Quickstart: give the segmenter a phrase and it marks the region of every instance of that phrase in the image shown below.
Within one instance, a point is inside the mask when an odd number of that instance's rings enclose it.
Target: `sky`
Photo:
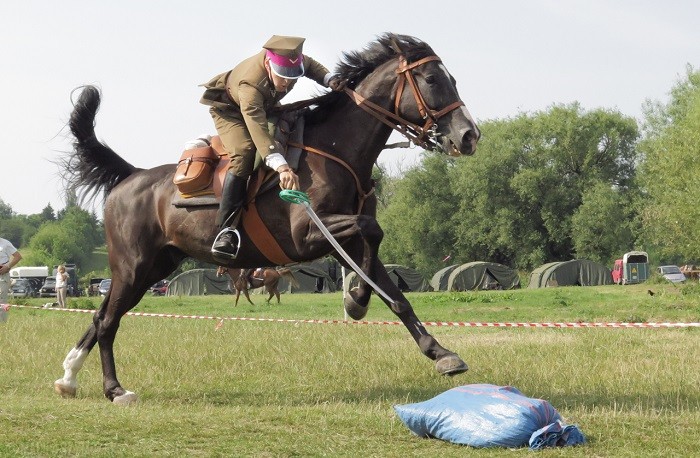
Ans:
[[[2,146],[0,198],[18,214],[37,214],[49,204],[57,211],[65,207],[63,188],[55,161],[72,146],[65,125],[71,111],[71,90],[88,83],[102,89],[102,105],[96,120],[96,135],[135,167],[147,168],[178,161],[184,143],[204,133],[215,133],[207,107],[198,103],[203,89],[197,86],[259,51],[271,34],[307,37],[303,51],[332,70],[345,51],[360,50],[385,31],[415,36],[429,44],[457,80],[461,98],[477,122],[544,110],[555,104],[579,102],[585,110],[612,109],[641,120],[645,100],[667,102],[671,87],[685,76],[687,64],[700,68],[700,1],[571,0],[396,1],[392,0],[307,1],[123,0],[21,0],[0,4],[0,142]],[[420,161],[419,149],[385,150],[378,161],[396,175]],[[320,88],[309,80],[299,83],[284,101],[300,100],[317,94]],[[92,207],[101,217],[101,206]]]

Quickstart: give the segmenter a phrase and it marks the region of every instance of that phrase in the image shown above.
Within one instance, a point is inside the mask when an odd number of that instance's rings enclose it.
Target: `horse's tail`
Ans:
[[[67,184],[66,188],[80,196],[81,200],[94,198],[102,190],[106,197],[113,188],[130,175],[137,169],[122,158],[108,146],[97,139],[94,128],[96,114],[99,109],[101,95],[99,89],[88,84],[83,88],[70,116],[69,125],[74,140],[73,149],[63,160],[61,164],[63,171],[62,175]]]
[[[295,288],[299,288],[300,286],[298,282],[291,269],[287,268],[278,268],[277,270],[281,277],[285,277],[289,279],[292,284]]]

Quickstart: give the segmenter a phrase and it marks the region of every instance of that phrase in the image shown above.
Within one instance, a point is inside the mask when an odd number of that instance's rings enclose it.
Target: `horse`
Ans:
[[[261,268],[254,271],[251,275],[247,275],[250,270],[244,269],[234,269],[222,266],[219,266],[216,273],[217,277],[225,275],[229,275],[231,285],[236,289],[236,297],[234,306],[237,306],[241,292],[243,292],[246,298],[251,305],[255,305],[252,301],[249,295],[249,289],[265,287],[269,295],[266,301],[269,304],[274,295],[277,299],[277,304],[280,304],[280,293],[278,286],[280,279],[284,277],[289,279],[296,288],[299,285],[290,268]]]
[[[468,364],[429,334],[404,295],[393,283],[377,254],[384,234],[376,219],[376,198],[373,192],[372,168],[393,130],[397,130],[419,146],[454,156],[473,155],[480,137],[479,129],[459,96],[455,80],[428,43],[410,36],[385,33],[359,51],[344,52],[335,73],[347,82],[344,92],[332,91],[317,95],[304,114],[303,150],[297,170],[301,190],[309,194],[312,209],[353,261],[384,293],[379,296],[402,322],[423,354],[434,362],[436,371],[446,376],[468,371]],[[141,169],[133,166],[95,136],[95,120],[101,97],[98,87],[83,86],[68,120],[74,148],[61,158],[61,170],[67,190],[75,192],[81,202],[102,196],[104,203],[104,224],[112,285],[84,334],[63,360],[64,375],[53,383],[55,391],[64,398],[76,396],[78,373],[92,348],[99,343],[105,397],[116,405],[138,401],[137,394],[122,387],[118,379],[113,349],[121,318],[139,302],[151,284],[170,275],[186,257],[235,268],[251,268],[262,265],[283,265],[268,259],[252,241],[246,226],[247,213],[240,226],[242,245],[236,259],[220,261],[209,250],[218,231],[214,226],[216,206],[183,208],[172,204],[179,192],[172,182],[176,164]],[[305,262],[332,255],[345,267],[349,267],[312,221],[305,207],[281,200],[276,192],[260,192],[255,199],[256,211],[290,262]],[[344,296],[344,307],[349,316],[358,321],[366,315],[373,288],[362,280],[357,289]]]

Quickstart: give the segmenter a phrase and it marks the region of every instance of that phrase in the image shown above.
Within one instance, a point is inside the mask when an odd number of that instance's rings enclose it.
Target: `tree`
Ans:
[[[425,275],[430,275],[441,266],[441,259],[449,253],[455,241],[452,217],[458,202],[449,184],[451,171],[453,164],[441,156],[429,155],[424,158],[421,166],[408,171],[403,179],[397,183],[389,205],[378,212],[378,221],[388,236],[380,247],[380,256],[384,262],[404,264],[413,267]]]
[[[10,205],[6,203],[0,198],[0,220],[7,219],[11,218],[14,214],[14,213]]]
[[[452,167],[443,157],[428,159],[404,177],[385,211],[380,214],[380,220],[387,233],[382,251],[384,257],[414,266],[436,266],[435,260],[451,252],[456,263],[481,260],[498,262],[525,270],[546,262],[571,259],[578,256],[576,243],[584,244],[584,239],[578,231],[585,229],[582,221],[576,228],[573,218],[586,199],[598,199],[602,193],[590,190],[602,185],[614,190],[624,202],[634,185],[638,132],[636,121],[617,112],[600,109],[586,112],[576,103],[568,105],[554,106],[546,111],[481,123],[482,139],[475,155],[456,161]],[[586,254],[601,259],[612,257],[610,243],[584,249]],[[615,231],[616,227],[606,227],[605,231]],[[581,218],[589,211],[584,207]]]
[[[573,218],[589,190],[600,184],[616,189],[625,196],[633,183],[635,171],[637,128],[635,120],[615,112],[600,109],[586,112],[576,103],[568,105],[553,106],[549,110],[532,115],[522,114],[513,119],[485,123],[482,127],[484,140],[477,151],[478,160],[464,162],[459,169],[459,179],[455,185],[459,194],[470,198],[464,200],[459,219],[462,223],[457,245],[459,250],[475,260],[491,260],[527,270],[545,262],[571,259],[580,256],[576,248]],[[586,254],[603,260],[611,255],[599,247],[602,251],[586,250]]]
[[[81,265],[88,259],[95,247],[104,243],[103,235],[99,224],[94,215],[87,212],[74,205],[61,212],[62,218],[57,221],[45,222],[31,239],[29,243],[32,253],[27,262],[35,264],[56,265],[62,263],[73,263]]]
[[[604,182],[599,182],[584,191],[582,203],[574,213],[572,217],[572,239],[577,257],[591,260],[610,266],[620,254],[629,251],[634,246],[635,238],[639,235],[635,229],[638,225],[634,203],[630,194],[626,194]]]
[[[47,203],[47,205],[42,211],[40,214],[40,219],[43,221],[55,221],[56,217],[53,209],[51,205]]]
[[[645,129],[647,136],[640,146],[644,154],[644,160],[640,167],[640,181],[645,192],[646,202],[643,213],[644,240],[662,256],[669,259],[688,260],[700,259],[700,242],[697,235],[700,229],[700,210],[696,193],[700,186],[700,71],[695,71],[689,65],[686,77],[675,85],[670,94],[670,99],[667,104],[647,104],[645,115]]]

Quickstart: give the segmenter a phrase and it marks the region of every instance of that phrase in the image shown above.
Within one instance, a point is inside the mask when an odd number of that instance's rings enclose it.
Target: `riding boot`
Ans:
[[[239,177],[229,170],[225,177],[222,190],[222,197],[217,215],[216,223],[220,231],[212,246],[211,250],[213,254],[225,257],[229,259],[235,259],[238,253],[240,246],[240,236],[237,229],[229,227],[235,223],[239,213],[244,203],[247,184],[247,177]]]

